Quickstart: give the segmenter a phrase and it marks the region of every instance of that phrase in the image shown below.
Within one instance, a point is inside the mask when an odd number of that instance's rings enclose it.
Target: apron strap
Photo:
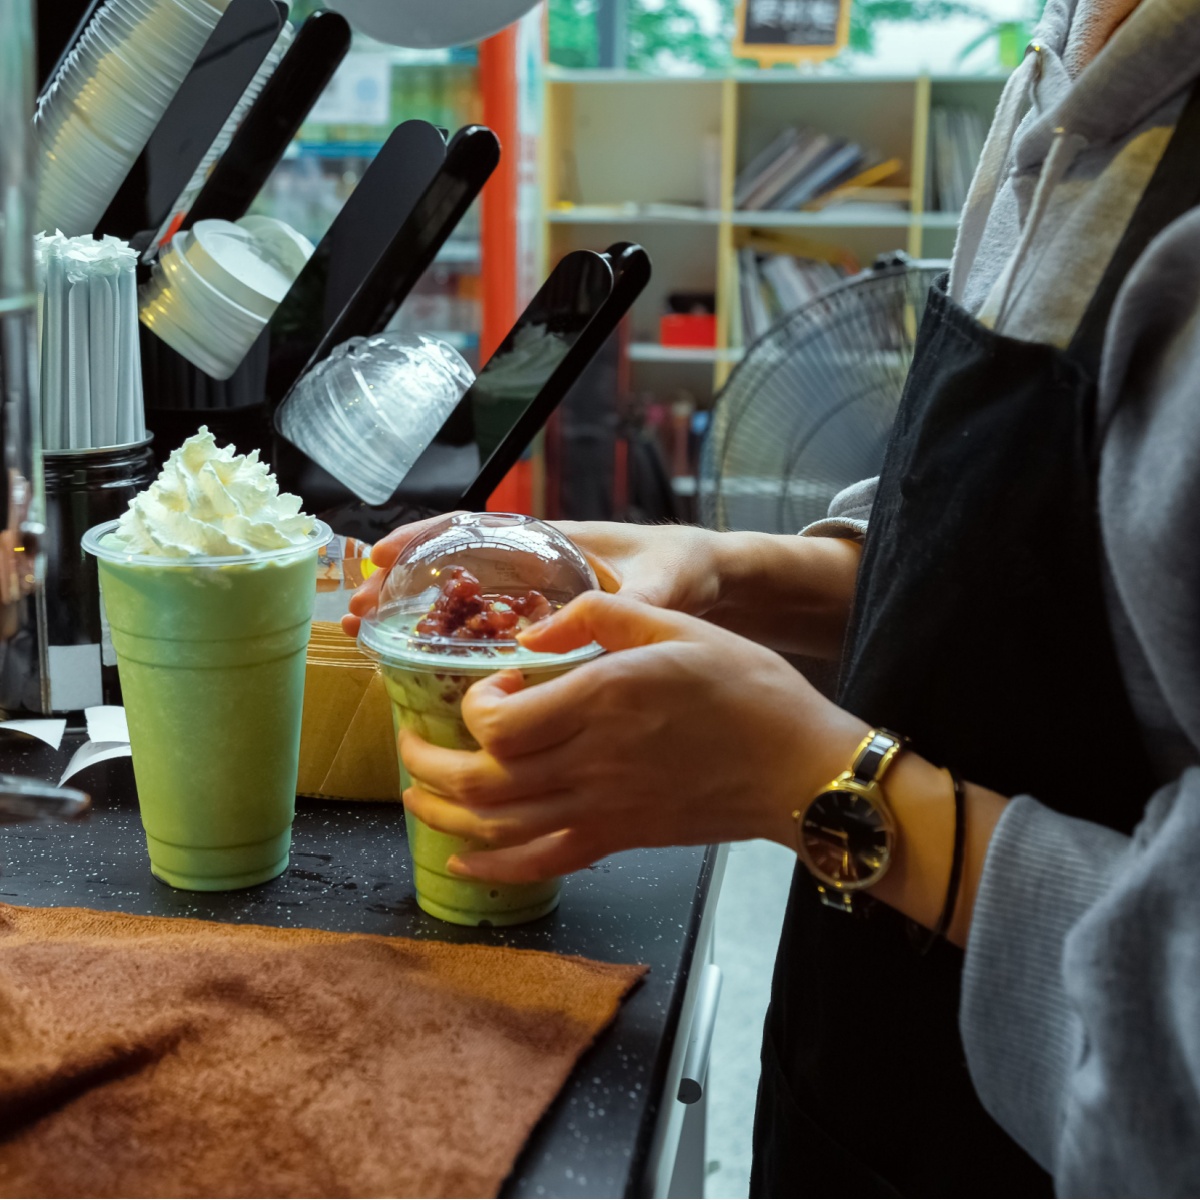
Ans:
[[[1152,240],[1170,224],[1200,202],[1200,82],[1196,82],[1184,106],[1168,144],[1082,317],[1068,349],[1069,354],[1086,369],[1093,378],[1097,376],[1109,317],[1119,290],[1132,267]]]

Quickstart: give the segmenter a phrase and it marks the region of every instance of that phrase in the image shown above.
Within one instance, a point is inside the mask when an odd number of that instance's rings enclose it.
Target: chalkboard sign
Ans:
[[[840,51],[847,41],[851,0],[739,0],[738,19],[733,48],[735,57],[756,59],[763,64],[821,59],[831,57]]]

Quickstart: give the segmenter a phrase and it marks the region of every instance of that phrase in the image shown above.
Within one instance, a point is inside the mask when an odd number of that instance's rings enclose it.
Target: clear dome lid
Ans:
[[[452,659],[455,672],[476,667],[490,671],[505,666],[568,665],[599,654],[595,644],[564,654],[535,653],[522,648],[516,639],[521,630],[550,615],[581,593],[598,587],[596,576],[583,554],[566,536],[545,522],[521,514],[464,513],[443,519],[409,544],[382,580],[377,610],[360,625],[359,641],[364,650],[385,663],[428,668],[434,658]]]

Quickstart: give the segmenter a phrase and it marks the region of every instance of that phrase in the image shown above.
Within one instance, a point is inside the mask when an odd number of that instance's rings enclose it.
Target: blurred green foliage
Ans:
[[[721,20],[718,32],[708,30],[688,0],[627,0],[626,29],[627,33],[626,66],[630,70],[652,72],[662,69],[671,60],[688,63],[705,70],[722,70],[730,65],[730,44],[733,26],[734,0],[718,0]],[[550,61],[557,65],[570,68],[593,67],[598,65],[596,21],[597,0],[549,0],[549,23]]]

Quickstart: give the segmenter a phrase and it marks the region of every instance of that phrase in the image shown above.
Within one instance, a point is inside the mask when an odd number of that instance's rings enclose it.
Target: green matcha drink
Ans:
[[[482,883],[449,875],[445,864],[452,855],[487,845],[435,831],[408,811],[406,823],[414,870],[414,883],[419,906],[429,914],[452,923],[470,925],[511,925],[533,920],[552,911],[559,902],[562,881],[558,877],[531,884]],[[462,699],[470,685],[483,676],[519,663],[501,665],[489,660],[472,674],[462,662],[440,665],[435,671],[418,661],[406,667],[396,658],[382,667],[385,685],[391,700],[395,728],[414,731],[432,744],[451,749],[472,750],[480,748],[461,718]],[[522,672],[527,687],[554,678],[570,668],[557,665],[546,668],[523,667]],[[400,762],[402,785],[407,788],[411,779]]]
[[[530,518],[505,514],[466,514],[450,519],[410,547],[382,585],[376,617],[363,622],[359,644],[380,662],[397,732],[409,729],[433,744],[450,749],[479,749],[462,718],[462,699],[472,683],[501,669],[520,669],[527,687],[542,683],[602,653],[596,645],[563,655],[529,653],[514,641],[516,633],[596,582],[582,554],[554,529]],[[487,846],[434,830],[408,811],[406,819],[417,903],[428,914],[455,924],[503,926],[527,922],[550,913],[559,903],[562,881],[558,877],[531,884],[488,883],[458,878],[447,872],[447,860],[455,854]],[[411,782],[401,761],[402,784]],[[544,591],[527,585],[534,578]]]
[[[212,892],[249,886],[277,877],[287,867],[295,797],[306,650],[310,632],[318,552],[330,537],[328,528],[299,512],[299,499],[281,494],[256,455],[238,456],[203,430],[172,455],[159,480],[133,502],[123,519],[90,530],[83,547],[97,557],[104,605],[116,655],[128,721],[140,809],[153,873],[174,887]]]

